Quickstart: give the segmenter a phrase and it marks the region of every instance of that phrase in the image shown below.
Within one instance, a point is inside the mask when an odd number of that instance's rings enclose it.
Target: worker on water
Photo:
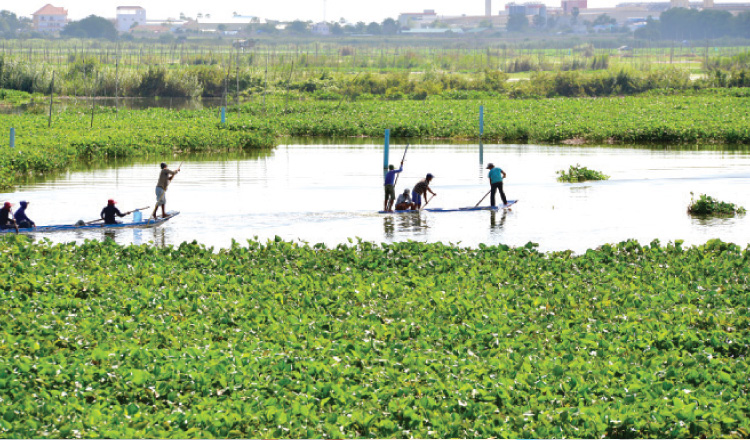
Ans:
[[[3,206],[0,210],[0,229],[15,229],[17,234],[19,228],[11,213],[11,209],[12,205],[10,202],[5,202]]]
[[[398,196],[395,207],[396,211],[409,210],[414,210],[415,206],[411,199],[410,195],[410,191],[407,187],[402,194]]]
[[[152,216],[155,220],[159,206],[162,208],[162,217],[166,218],[167,217],[165,209],[166,203],[166,191],[169,184],[178,172],[179,174],[180,168],[174,171],[172,171],[167,168],[167,164],[162,162],[160,165],[161,170],[160,173],[156,188],[156,199],[157,199]]]
[[[394,165],[389,165],[389,170],[385,177],[385,181],[384,186],[385,192],[384,211],[388,212],[392,211],[394,200],[395,202],[395,183],[396,175],[402,172],[403,168],[403,161],[402,161],[399,169],[396,171]]]
[[[414,209],[420,209],[422,205],[422,197],[427,198],[427,192],[431,193],[433,197],[437,195],[430,189],[429,185],[431,181],[434,177],[431,173],[428,173],[425,179],[419,181],[414,187],[412,191],[412,201],[414,205]]]
[[[25,201],[20,201],[20,208],[14,213],[14,217],[17,224],[19,228],[33,228],[37,225],[26,215],[26,210],[28,206],[29,202]]]
[[[99,217],[103,219],[105,224],[109,225],[114,224],[119,224],[116,220],[115,216],[124,217],[126,214],[121,213],[115,205],[116,203],[113,199],[109,199],[106,207],[103,208]]]
[[[492,207],[496,207],[495,200],[495,192],[499,190],[500,195],[503,202],[503,205],[507,204],[506,196],[503,190],[503,180],[506,176],[506,173],[501,169],[495,166],[491,163],[489,163],[486,168],[490,170],[488,174],[489,179],[491,184],[491,193],[490,202]]]

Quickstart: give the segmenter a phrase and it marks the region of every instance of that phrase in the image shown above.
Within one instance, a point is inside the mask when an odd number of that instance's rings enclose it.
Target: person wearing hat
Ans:
[[[410,195],[410,191],[407,187],[402,194],[398,196],[395,207],[396,211],[409,210],[414,210],[415,206],[412,202]]]
[[[18,226],[11,213],[11,209],[12,205],[10,202],[5,202],[2,209],[0,207],[0,229],[9,229],[14,228],[18,234]]]
[[[108,225],[113,224],[119,224],[116,220],[115,216],[124,217],[126,214],[121,213],[115,205],[117,203],[113,199],[109,199],[106,207],[103,208],[100,214],[100,218],[104,219],[104,223]]]
[[[419,181],[414,187],[412,191],[412,201],[415,209],[420,209],[422,205],[422,197],[427,198],[427,192],[431,193],[433,197],[437,195],[430,189],[429,185],[431,181],[435,176],[428,172],[425,179]]]
[[[503,180],[506,176],[506,173],[501,169],[495,166],[491,163],[489,163],[486,168],[490,170],[488,174],[489,179],[491,184],[491,188],[490,193],[491,193],[490,202],[492,207],[496,207],[495,200],[495,192],[499,190],[500,195],[504,205],[507,204],[506,196],[503,190]]]
[[[166,163],[162,162],[160,165],[161,169],[155,192],[157,201],[152,214],[152,218],[156,218],[157,211],[160,205],[162,209],[162,216],[167,217],[165,209],[166,203],[166,191],[169,184],[177,173],[179,173],[180,169],[173,171],[169,170]]]
[[[28,206],[29,202],[25,201],[20,201],[20,207],[14,214],[15,221],[19,228],[33,228],[37,225],[27,216],[25,211]]]
[[[392,210],[395,199],[395,184],[396,174],[403,172],[403,163],[402,161],[400,168],[396,171],[394,165],[389,165],[389,170],[385,177],[385,181],[384,186],[385,192],[384,211],[388,212]]]

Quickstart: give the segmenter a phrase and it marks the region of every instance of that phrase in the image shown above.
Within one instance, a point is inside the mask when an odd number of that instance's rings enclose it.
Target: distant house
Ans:
[[[33,22],[33,30],[44,33],[59,32],[68,24],[68,12],[65,8],[52,6],[51,4],[47,4],[37,11],[32,14]]]
[[[120,32],[128,32],[136,26],[146,24],[147,21],[146,16],[146,10],[139,6],[118,6],[116,10],[116,29]]]
[[[398,20],[400,27],[417,28],[426,28],[437,20],[437,15],[434,10],[428,9],[421,13],[400,13]]]
[[[323,35],[330,35],[330,27],[328,23],[324,22],[320,22],[312,25],[312,31],[314,34]]]

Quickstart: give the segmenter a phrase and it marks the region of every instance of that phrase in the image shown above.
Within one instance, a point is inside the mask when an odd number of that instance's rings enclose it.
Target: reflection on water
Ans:
[[[635,148],[516,145],[484,145],[484,159],[508,172],[504,188],[508,198],[520,200],[510,211],[430,212],[378,215],[383,203],[383,145],[376,141],[365,145],[333,144],[327,140],[311,145],[290,144],[268,151],[216,156],[188,155],[144,161],[122,161],[103,167],[82,164],[79,169],[54,178],[28,180],[13,193],[0,195],[0,201],[32,200],[28,214],[38,224],[73,224],[77,219],[95,219],[109,198],[114,198],[122,211],[153,204],[159,161],[185,162],[168,191],[169,210],[179,210],[182,214],[157,229],[73,232],[35,235],[60,242],[110,238],[119,243],[170,245],[194,241],[218,248],[257,237],[263,241],[278,236],[287,240],[300,240],[313,244],[321,242],[334,245],[356,237],[375,242],[413,240],[476,246],[481,243],[521,246],[529,242],[539,243],[541,250],[572,250],[579,252],[605,244],[634,238],[646,244],[657,238],[664,243],[682,238],[688,244],[703,243],[712,237],[743,244],[750,242],[750,216],[703,219],[686,215],[691,190],[750,208],[750,154],[745,151],[701,151]],[[486,168],[478,165],[478,145],[411,145],[397,189],[412,188],[429,171],[437,176],[430,186],[439,194],[429,206],[436,208],[455,208],[475,205],[489,190]],[[613,176],[606,182],[558,183],[556,172],[577,163]],[[404,146],[393,142],[390,151],[400,159]]]

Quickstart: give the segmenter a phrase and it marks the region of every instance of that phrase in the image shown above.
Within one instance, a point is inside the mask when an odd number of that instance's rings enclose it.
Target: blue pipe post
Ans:
[[[222,107],[221,110],[221,123],[224,124],[226,123],[226,107]]]
[[[384,151],[384,170],[388,170],[389,160],[389,151],[390,133],[390,129],[385,129]]]
[[[11,127],[10,130],[10,140],[9,142],[10,148],[15,148],[15,128]]]
[[[479,148],[479,162],[481,166],[483,163],[483,143],[480,139]]]
[[[479,111],[479,133],[480,139],[483,135],[484,127],[484,107],[485,106],[481,105]]]

